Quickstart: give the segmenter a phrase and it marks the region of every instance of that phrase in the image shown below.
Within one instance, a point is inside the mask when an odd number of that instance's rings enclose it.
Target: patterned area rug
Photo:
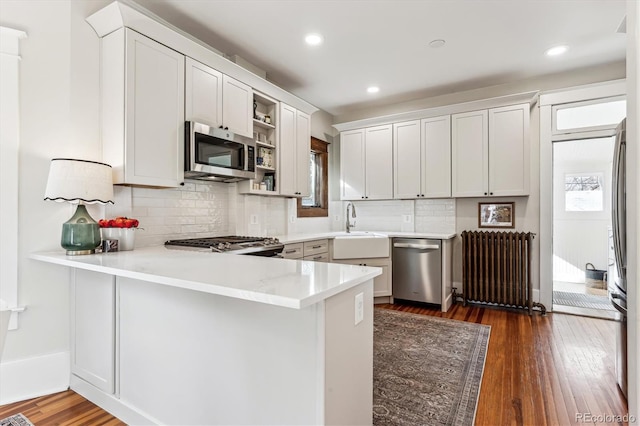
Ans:
[[[22,414],[20,413],[0,420],[0,426],[35,426]]]
[[[602,310],[615,311],[615,309],[611,304],[607,296],[601,296],[567,292],[557,291],[553,291],[553,303],[559,305],[587,308]]]
[[[374,309],[374,390],[373,425],[453,425],[468,426],[474,423],[491,326],[482,325],[382,309]]]

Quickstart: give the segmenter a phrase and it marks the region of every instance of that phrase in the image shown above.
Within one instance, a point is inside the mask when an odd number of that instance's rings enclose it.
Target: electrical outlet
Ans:
[[[255,225],[259,224],[258,223],[258,216],[254,214],[253,213],[250,217],[250,224]]]
[[[338,215],[334,215],[334,221],[338,221],[340,220],[340,216]]]
[[[360,293],[355,296],[355,325],[357,325],[361,322],[363,321],[364,313],[364,297],[363,293]]]
[[[289,222],[291,223],[295,223],[296,217],[292,215],[291,217],[290,215]]]
[[[406,223],[411,223],[411,215],[405,215],[401,216],[403,217],[403,222]]]

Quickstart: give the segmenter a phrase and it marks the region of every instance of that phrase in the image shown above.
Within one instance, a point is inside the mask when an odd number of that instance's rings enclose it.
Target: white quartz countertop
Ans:
[[[141,248],[134,250],[82,256],[66,256],[63,250],[30,254],[30,258],[45,262],[140,280],[213,294],[284,307],[299,309],[312,305],[382,274],[380,268],[350,265],[226,254],[169,249],[162,246]]]
[[[351,235],[357,235],[366,232],[373,234],[385,235],[391,238],[422,238],[446,240],[453,239],[458,234],[452,233],[430,233],[406,232],[372,231],[352,231]],[[350,235],[343,231],[341,232],[309,233],[284,235],[280,236],[276,236],[282,243],[289,244],[320,239],[333,239],[340,236]]]

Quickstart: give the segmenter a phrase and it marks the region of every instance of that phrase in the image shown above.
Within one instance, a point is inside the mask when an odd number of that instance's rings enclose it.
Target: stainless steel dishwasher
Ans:
[[[417,239],[393,238],[392,265],[392,295],[394,299],[399,299],[437,304],[442,304],[442,240],[424,239]]]

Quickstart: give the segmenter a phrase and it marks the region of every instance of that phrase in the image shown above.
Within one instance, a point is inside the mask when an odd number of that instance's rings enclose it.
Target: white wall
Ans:
[[[26,259],[28,254],[35,251],[59,249],[61,225],[74,212],[69,205],[43,201],[50,159],[56,157],[70,157],[101,160],[101,149],[99,136],[97,95],[99,87],[98,62],[99,46],[97,38],[83,18],[109,2],[103,1],[84,2],[56,1],[13,1],[3,0],[0,24],[28,32],[28,38],[21,43],[20,84],[19,220],[18,227],[19,239],[17,248],[19,255],[18,295],[20,304],[28,307],[20,316],[20,328],[8,333],[1,366],[0,403],[48,393],[68,386],[68,353],[69,349],[68,284],[68,273],[66,269]],[[18,386],[19,381],[26,386]]]

